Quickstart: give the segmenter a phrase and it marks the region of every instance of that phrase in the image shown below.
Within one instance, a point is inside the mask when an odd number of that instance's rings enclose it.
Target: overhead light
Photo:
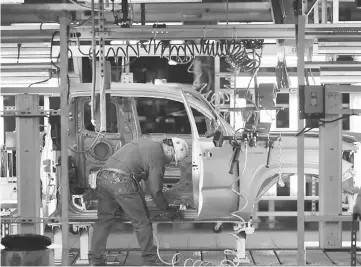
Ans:
[[[111,43],[109,44],[114,45],[126,45],[126,41],[124,40],[113,40],[109,42]]]
[[[41,26],[39,25],[44,26],[59,26],[60,24],[56,22],[49,22],[45,23],[13,23],[10,25],[15,26]]]
[[[2,0],[2,2],[1,0],[2,4],[23,4],[24,2],[24,0]]]
[[[132,0],[131,3],[133,4],[137,4],[141,3],[148,4],[167,3],[193,3],[202,2],[202,0]],[[83,1],[89,3],[92,1],[90,0],[85,0]],[[100,1],[95,1],[95,3],[98,3]]]
[[[161,22],[153,23],[155,22],[151,23],[149,22],[144,24],[146,25],[144,26],[153,26],[155,24],[166,24],[166,26],[172,26],[183,25],[183,22]],[[137,22],[138,23],[132,23],[132,26],[142,26],[142,24]]]
[[[171,59],[169,59],[168,62],[168,64],[173,66],[179,64],[177,62]]]
[[[255,25],[255,24],[259,25],[268,24],[275,24],[272,22],[228,22],[228,25],[238,25],[251,24]],[[221,21],[223,22],[217,22],[217,25],[227,25],[227,22]]]
[[[18,30],[37,29],[41,29],[45,30],[45,29],[49,30],[54,29],[59,29],[60,25],[59,23],[55,23],[50,22],[46,23],[13,23],[9,26],[1,26],[1,30]]]
[[[170,44],[176,45],[180,45],[184,44],[184,40],[170,40]]]

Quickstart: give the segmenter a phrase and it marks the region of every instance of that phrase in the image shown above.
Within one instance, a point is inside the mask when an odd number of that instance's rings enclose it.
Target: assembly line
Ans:
[[[361,83],[358,60],[361,25],[359,1],[327,0],[305,1],[261,0],[227,1],[59,0],[4,0],[1,5],[1,21],[0,144],[1,148],[0,189],[1,221],[1,266],[52,266],[57,265],[102,266],[111,265],[134,266],[186,266],[311,265],[359,265],[361,205],[361,159],[359,150],[361,141]]]

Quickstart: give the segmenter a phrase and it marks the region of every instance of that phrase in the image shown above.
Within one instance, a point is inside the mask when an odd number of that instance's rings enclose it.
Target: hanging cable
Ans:
[[[29,87],[33,86],[34,85],[44,83],[48,81],[52,78],[52,74],[53,76],[51,69],[49,72],[49,77],[44,80],[36,82],[33,83],[28,86]]]
[[[94,0],[91,0],[92,24],[92,85],[91,104],[91,122],[95,128],[96,126],[96,100],[95,96],[96,86],[96,52],[95,23],[95,19],[94,4]]]
[[[242,71],[251,72],[258,68],[261,55],[256,53],[256,58],[253,60],[253,52],[248,52],[247,50],[251,43],[246,40],[241,41],[231,40],[213,41],[202,38],[199,45],[193,42],[192,43],[188,42],[180,45],[176,44],[170,44],[164,41],[153,38],[146,42],[144,40],[139,41],[135,44],[125,44],[115,49],[111,47],[107,49],[106,54],[107,56],[114,56],[115,58],[124,57],[128,58],[132,56],[139,57],[143,54],[151,55],[155,55],[159,53],[161,58],[165,57],[169,59],[176,56],[176,61],[182,64],[188,63],[197,56],[225,57],[227,62],[231,64],[235,68],[237,68],[238,72]],[[80,52],[84,55],[89,57],[91,56],[90,49],[88,53]],[[80,51],[80,45],[78,41],[78,47]],[[129,53],[131,50],[132,54]]]

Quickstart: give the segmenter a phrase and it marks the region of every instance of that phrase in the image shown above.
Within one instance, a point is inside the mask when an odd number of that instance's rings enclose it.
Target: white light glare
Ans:
[[[173,66],[178,64],[177,63],[177,62],[171,59],[169,59],[168,64]]]

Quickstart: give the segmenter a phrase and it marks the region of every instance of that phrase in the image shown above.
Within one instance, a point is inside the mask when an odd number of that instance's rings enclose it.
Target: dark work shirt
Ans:
[[[166,210],[168,204],[162,193],[164,173],[165,172],[166,158],[163,151],[161,143],[153,141],[149,139],[143,138],[128,143],[115,152],[107,161],[104,167],[119,169],[128,173],[132,173],[139,182],[142,179],[148,181],[148,188],[157,207],[161,210]]]

